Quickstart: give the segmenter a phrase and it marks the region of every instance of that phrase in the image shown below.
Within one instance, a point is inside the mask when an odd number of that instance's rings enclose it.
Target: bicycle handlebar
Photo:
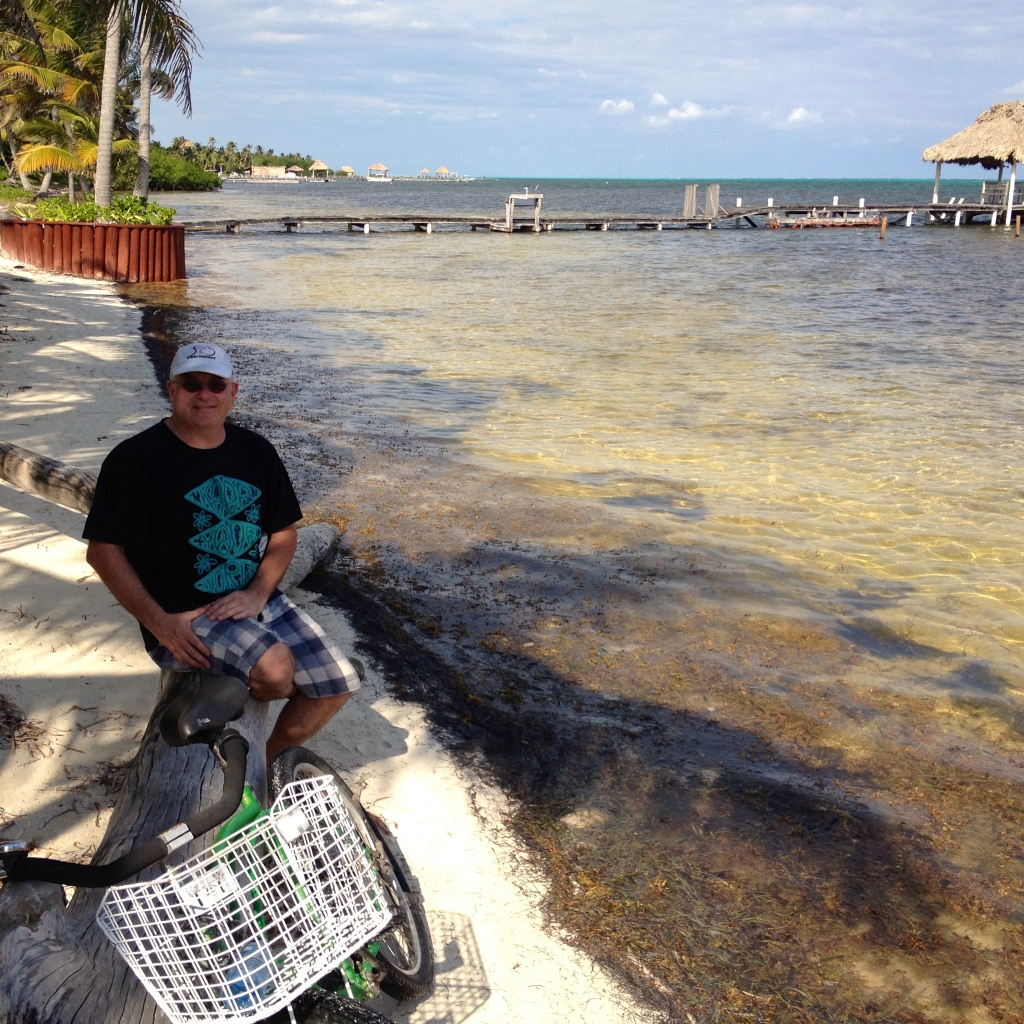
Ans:
[[[249,745],[245,738],[233,730],[226,730],[216,741],[225,760],[223,794],[218,802],[197,812],[191,819],[168,830],[106,865],[85,865],[52,859],[27,857],[20,854],[5,858],[4,862],[7,878],[12,881],[44,881],[86,888],[99,888],[117,884],[164,858],[171,852],[226,821],[241,803],[245,781],[246,762]]]

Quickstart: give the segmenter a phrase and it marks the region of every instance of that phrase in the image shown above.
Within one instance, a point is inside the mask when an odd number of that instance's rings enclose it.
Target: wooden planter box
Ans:
[[[184,225],[178,224],[156,226],[9,220],[0,220],[0,249],[5,257],[27,265],[58,273],[99,280],[127,282],[169,282],[185,278]]]

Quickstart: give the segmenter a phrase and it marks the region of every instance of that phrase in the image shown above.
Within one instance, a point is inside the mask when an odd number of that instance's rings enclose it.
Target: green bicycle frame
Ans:
[[[264,808],[256,797],[250,785],[246,782],[238,810],[219,828],[215,835],[215,841],[221,842],[259,818],[268,816],[270,812]],[[346,958],[340,965],[348,995],[357,1002],[367,1002],[376,995],[376,987],[372,978],[373,964],[364,958],[358,968],[351,958]],[[380,942],[375,940],[366,946],[366,950],[370,957],[376,957],[380,947]]]

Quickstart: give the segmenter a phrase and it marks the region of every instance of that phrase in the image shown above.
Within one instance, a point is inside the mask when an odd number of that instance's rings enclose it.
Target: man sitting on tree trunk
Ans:
[[[287,472],[273,446],[259,434],[226,422],[238,392],[229,355],[217,345],[196,344],[180,347],[172,362],[167,386],[172,415],[114,448],[103,462],[83,535],[88,542],[87,559],[114,596],[139,621],[148,653],[162,669],[207,670],[241,679],[257,700],[288,699],[267,742],[267,763],[282,749],[303,743],[329,721],[359,686],[358,674],[316,623],[277,589],[297,547],[296,523],[302,514]]]

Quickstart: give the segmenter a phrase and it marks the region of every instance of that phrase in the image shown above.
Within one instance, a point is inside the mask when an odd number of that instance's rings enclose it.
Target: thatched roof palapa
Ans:
[[[435,175],[450,175],[451,173],[448,168],[442,165],[435,171]]]
[[[310,166],[309,171],[328,171],[329,169],[327,164],[319,160],[315,160]]]
[[[286,173],[304,173],[305,169],[297,165],[293,165],[286,168]]]
[[[431,173],[427,167],[423,167],[419,173],[421,175],[428,175]]]
[[[927,148],[923,154],[923,161],[972,165],[979,164],[990,171],[1009,163],[1024,162],[1024,102],[1016,100],[994,105],[979,116],[973,124],[942,142]]]
[[[369,167],[369,171],[382,171],[386,172],[389,168],[381,162],[377,162]]]

